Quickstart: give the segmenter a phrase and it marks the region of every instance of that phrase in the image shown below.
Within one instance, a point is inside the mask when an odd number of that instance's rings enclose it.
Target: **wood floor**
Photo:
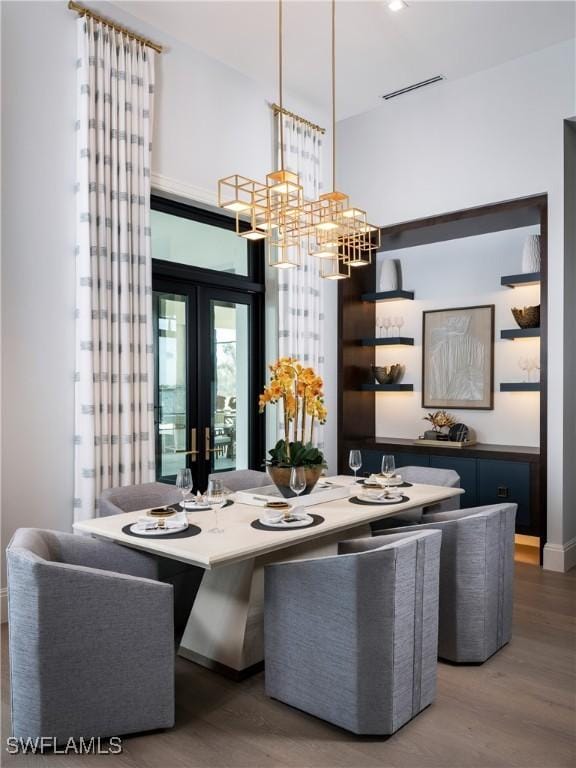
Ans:
[[[73,755],[9,756],[2,750],[2,766],[109,766],[139,768],[257,768],[261,766],[305,768],[486,768],[494,766],[517,766],[523,768],[573,768],[576,764],[575,727],[575,633],[576,569],[565,575],[541,571],[536,567],[520,563],[516,564],[514,633],[512,642],[484,665],[471,668],[439,664],[437,702],[389,739],[359,738],[269,699],[264,695],[262,674],[236,684],[180,658],[177,663],[177,724],[173,730],[129,737],[123,740],[123,754],[116,756],[77,756]],[[2,715],[3,737],[8,736],[9,712],[6,625],[2,628]]]

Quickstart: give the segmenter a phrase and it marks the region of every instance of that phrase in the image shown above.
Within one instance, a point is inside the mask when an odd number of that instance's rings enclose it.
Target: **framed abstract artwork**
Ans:
[[[494,370],[494,304],[468,307],[423,311],[423,360],[422,383],[422,406],[428,408],[493,410]]]

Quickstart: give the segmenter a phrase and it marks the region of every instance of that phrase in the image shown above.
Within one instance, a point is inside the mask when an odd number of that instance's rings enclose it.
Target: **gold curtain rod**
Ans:
[[[281,113],[288,117],[290,117],[304,124],[321,133],[321,134],[325,134],[325,129],[301,116],[286,109],[282,108],[276,103],[269,104],[275,114]]]
[[[162,46],[148,39],[133,32],[129,29],[110,20],[71,0],[68,2],[68,8],[82,16],[87,16],[125,35],[130,38],[134,39],[159,53],[163,52]]]

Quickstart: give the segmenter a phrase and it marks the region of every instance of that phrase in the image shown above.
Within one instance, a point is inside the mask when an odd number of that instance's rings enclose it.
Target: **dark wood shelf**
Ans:
[[[524,273],[505,276],[501,277],[501,285],[510,288],[534,285],[540,284],[541,276],[540,272],[534,272],[532,273]]]
[[[361,339],[360,344],[363,346],[398,346],[396,345],[410,346],[414,346],[414,338],[408,337],[384,337],[382,338],[369,338]]]
[[[385,385],[375,384],[364,384],[360,387],[362,391],[385,392],[398,391],[413,391],[413,384],[389,384]]]
[[[361,300],[369,302],[395,301],[400,300],[414,300],[414,291],[398,290],[394,291],[367,293],[361,294]]]
[[[480,443],[462,448],[423,446],[411,439],[380,436],[362,439],[357,437],[345,439],[343,443],[346,453],[350,447],[361,449],[373,450],[392,453],[396,451],[411,453],[415,452],[432,454],[442,456],[489,458],[522,461],[526,461],[537,464],[542,450],[538,447]]]
[[[507,383],[500,383],[500,392],[517,392],[521,391],[532,392],[540,392],[540,382],[529,383],[531,382],[511,382]]]
[[[519,328],[515,329],[501,330],[501,338],[504,339],[513,340],[519,338],[529,338],[540,337],[541,330],[539,326],[538,328],[529,328],[523,329]]]

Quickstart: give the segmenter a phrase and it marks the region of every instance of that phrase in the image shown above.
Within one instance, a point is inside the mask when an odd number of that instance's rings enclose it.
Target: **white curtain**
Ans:
[[[324,378],[324,359],[322,351],[323,297],[319,260],[307,254],[306,243],[303,242],[301,261],[302,265],[296,269],[278,270],[278,321],[279,355],[296,357],[304,364],[312,367]],[[280,140],[279,120],[283,119],[284,143],[284,165],[286,169],[300,174],[300,182],[303,186],[305,199],[317,199],[322,192],[322,152],[323,138],[322,133],[288,116],[278,114],[276,121],[277,155],[280,159]],[[315,430],[315,443],[322,448],[322,426]]]
[[[92,19],[78,19],[77,102],[77,191],[75,439],[75,520],[94,517],[98,495],[108,487],[146,482],[154,478],[153,364],[150,226],[150,165],[155,52]]]

